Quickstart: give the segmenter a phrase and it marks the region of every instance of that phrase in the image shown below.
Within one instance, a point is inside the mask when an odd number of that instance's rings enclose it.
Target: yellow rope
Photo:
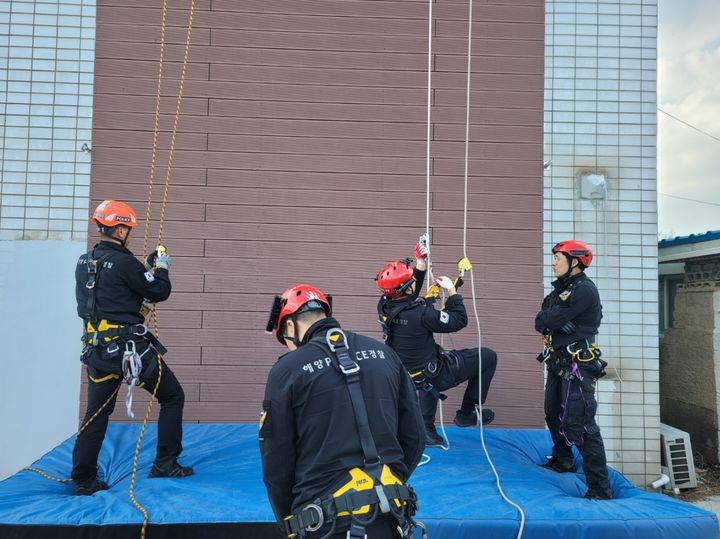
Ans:
[[[76,435],[76,439],[92,422],[112,400],[117,394],[120,388],[121,384],[120,382],[108,398],[90,418],[84,423],[80,427]],[[32,471],[50,480],[62,483],[68,483],[73,482],[71,478],[64,479],[58,478],[49,474],[38,468],[32,466],[28,466],[21,469],[20,471]]]
[[[157,149],[159,134],[160,108],[161,102],[161,91],[163,75],[164,55],[167,12],[167,0],[163,0],[160,42],[160,48],[155,110],[153,140],[147,203],[145,226],[144,228],[143,259],[147,256],[147,251],[149,236],[149,228],[153,190],[155,176],[157,156]]]
[[[188,64],[195,5],[195,0],[191,0],[182,66],[171,137],[159,225],[157,244],[160,245],[163,236],[165,216],[169,195],[169,188],[174,158],[177,132]],[[149,238],[149,225],[151,213],[152,196],[157,157],[157,144],[159,132],[160,105],[164,55],[164,45],[166,25],[167,0],[163,0],[163,11],[161,25],[160,57],[159,61],[157,90],[150,177],[149,182],[143,250],[143,258],[146,257]],[[162,358],[158,353],[158,377],[147,408],[135,449],[133,461],[131,480],[129,488],[129,496],[133,504],[143,516],[143,523],[141,529],[141,539],[145,539],[146,532],[149,516],[147,509],[138,502],[134,492],[140,448],[150,414],[162,376]],[[159,338],[159,331],[156,307],[154,303],[151,312],[155,335]]]
[[[158,371],[158,377],[149,402],[146,411],[139,436],[136,445],[134,454],[131,478],[129,489],[129,496],[133,504],[143,516],[143,523],[141,529],[141,539],[145,539],[147,526],[149,518],[149,514],[146,508],[139,503],[134,494],[134,488],[136,479],[139,455],[141,445],[150,415],[162,377],[162,357],[157,353]]]
[[[164,194],[159,225],[158,240],[158,245],[161,242],[163,233],[165,213],[169,191],[170,178],[172,170],[174,157],[174,153],[178,123],[179,123],[180,109],[183,97],[190,47],[195,4],[195,0],[191,0],[186,37],[183,60],[174,120],[171,137],[171,142],[169,150],[168,164],[166,173]]]

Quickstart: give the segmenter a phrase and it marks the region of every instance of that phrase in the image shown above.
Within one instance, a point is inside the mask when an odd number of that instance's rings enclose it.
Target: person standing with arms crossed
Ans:
[[[566,240],[553,246],[552,271],[556,278],[552,283],[553,290],[545,299],[535,319],[535,329],[543,335],[545,347],[538,360],[547,364],[547,376],[544,407],[547,425],[553,441],[552,453],[543,467],[554,472],[563,473],[576,471],[573,460],[572,445],[576,446],[583,458],[583,467],[588,487],[585,498],[599,500],[612,499],[612,492],[609,485],[605,449],[599,427],[595,420],[597,405],[595,394],[597,380],[605,374],[604,367],[608,364],[600,358],[601,354],[594,340],[602,319],[602,307],[597,287],[583,272],[593,261],[593,252],[586,243],[576,240]]]

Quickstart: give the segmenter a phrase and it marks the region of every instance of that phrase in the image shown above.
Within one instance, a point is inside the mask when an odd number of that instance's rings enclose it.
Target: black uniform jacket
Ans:
[[[115,243],[102,241],[95,245],[92,251],[81,256],[78,261],[75,274],[76,280],[76,295],[78,315],[84,320],[105,319],[111,322],[123,324],[144,323],[144,317],[139,313],[144,298],[152,302],[164,301],[170,296],[171,286],[168,271],[162,268],[157,268],[152,272],[148,272],[140,261],[127,248]],[[88,312],[87,304],[89,291],[86,286],[88,280],[87,261],[89,256],[99,260],[95,288],[96,313]]]
[[[553,281],[553,291],[544,299],[542,308],[537,314],[535,320],[535,328],[539,333],[552,333],[552,345],[556,350],[582,339],[593,339],[600,325],[602,317],[602,307],[597,286],[582,272],[575,275]],[[569,335],[559,331],[568,320],[575,325],[575,331]]]
[[[363,454],[345,377],[332,365],[324,350],[307,342],[314,338],[324,342],[327,329],[340,327],[334,318],[325,318],[312,325],[307,331],[299,348],[280,357],[269,373],[264,400],[259,436],[264,480],[272,508],[279,524],[282,519],[316,498],[329,494],[349,479],[348,470],[363,465]],[[383,343],[365,336],[346,332],[352,356],[360,367],[361,385],[372,435],[382,463],[388,465],[399,478],[406,480],[417,465],[424,448],[422,419],[414,385],[395,353]]]
[[[422,369],[438,357],[439,348],[434,339],[433,333],[450,333],[459,331],[467,326],[468,319],[462,296],[458,293],[447,298],[443,310],[436,309],[432,304],[417,298],[426,272],[415,269],[416,287],[415,294],[396,300],[390,300],[384,297],[380,300],[382,312],[389,317],[387,344],[398,354],[408,371],[414,372]]]

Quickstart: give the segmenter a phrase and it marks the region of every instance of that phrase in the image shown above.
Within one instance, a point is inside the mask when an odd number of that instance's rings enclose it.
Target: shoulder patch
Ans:
[[[440,316],[440,321],[445,324],[447,324],[448,323],[450,319],[450,315],[446,312],[445,311],[441,311]]]
[[[147,282],[151,283],[155,281],[155,279],[154,275],[150,272],[149,271],[144,273],[145,278]]]
[[[271,400],[264,400],[262,404],[262,412],[260,417],[259,426],[259,439],[262,441],[268,438],[272,438],[271,413]]]
[[[572,292],[570,290],[566,290],[559,294],[559,296],[560,300],[565,301],[569,298]]]

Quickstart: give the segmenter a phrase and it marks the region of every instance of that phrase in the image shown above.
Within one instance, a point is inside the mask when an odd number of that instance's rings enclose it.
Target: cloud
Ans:
[[[720,19],[720,2],[716,0],[701,0],[690,2],[661,0],[659,6],[658,33],[658,103],[661,108],[696,127],[720,138],[720,76],[720,31],[716,21]],[[720,142],[658,112],[658,192],[720,204]],[[658,198],[660,233],[681,235],[713,229],[720,229],[720,207],[675,199],[660,194]]]
[[[716,0],[658,0],[658,55],[666,57],[681,56],[690,51],[702,49],[719,38],[718,23],[720,16],[720,3]]]

